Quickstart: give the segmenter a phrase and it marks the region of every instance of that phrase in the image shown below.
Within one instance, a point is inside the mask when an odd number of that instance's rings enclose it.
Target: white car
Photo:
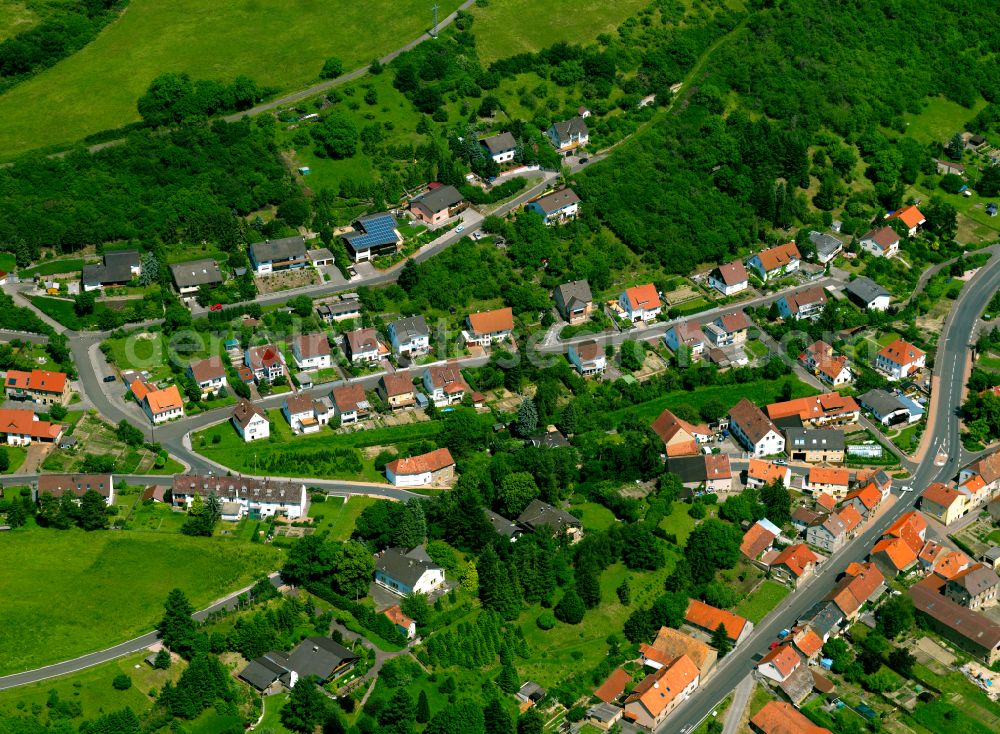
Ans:
[[[465,229],[465,225],[463,224],[456,227],[455,231],[456,233],[460,233],[464,231]]]

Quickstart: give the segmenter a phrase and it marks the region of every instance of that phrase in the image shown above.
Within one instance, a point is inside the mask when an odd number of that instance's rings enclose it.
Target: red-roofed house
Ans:
[[[899,517],[883,534],[883,538],[892,537],[902,539],[915,553],[919,553],[923,547],[926,539],[927,522],[917,511],[910,511]]]
[[[890,226],[883,226],[883,227],[872,230],[863,235],[859,242],[861,247],[875,257],[885,257],[890,258],[898,254],[901,238]]]
[[[652,424],[652,430],[664,441],[666,457],[690,456],[699,454],[698,444],[706,442],[711,438],[711,432],[706,425],[692,425],[678,418],[670,410],[664,410]]]
[[[626,687],[631,681],[631,676],[621,668],[616,668],[608,677],[594,692],[595,696],[605,703],[611,703],[617,699],[624,691]]]
[[[770,569],[773,576],[779,580],[786,580],[796,585],[811,576],[820,560],[818,556],[803,543],[799,543],[786,547],[770,562]]]
[[[874,483],[870,483],[861,488],[853,490],[846,495],[844,502],[852,505],[862,517],[868,517],[875,512],[882,503],[883,496]]]
[[[638,684],[626,700],[624,717],[647,729],[656,729],[670,713],[697,689],[700,682],[700,671],[687,656],[682,655],[670,664],[651,673]]]
[[[860,415],[860,407],[853,397],[841,395],[837,392],[830,392],[819,395],[769,404],[766,409],[769,418],[773,421],[796,416],[800,419],[804,426],[821,426],[835,424],[857,423]]]
[[[909,205],[898,210],[886,218],[887,221],[895,219],[904,223],[908,230],[909,237],[912,237],[916,235],[918,228],[927,221],[918,208],[914,205]]]
[[[896,339],[877,354],[875,368],[881,372],[890,380],[897,381],[905,378],[925,367],[926,361],[926,353],[901,339]]]
[[[950,525],[966,514],[967,510],[965,496],[957,490],[942,483],[937,482],[930,485],[921,496],[921,511],[945,525]]]
[[[252,347],[246,350],[244,357],[245,364],[253,373],[256,381],[272,382],[284,373],[285,365],[285,360],[283,355],[277,347],[269,344],[264,346]]]
[[[744,535],[740,548],[741,553],[751,561],[755,560],[764,552],[771,549],[773,542],[778,535],[765,525],[759,522],[752,524]]]
[[[747,472],[746,487],[758,488],[780,480],[786,487],[790,486],[791,478],[791,469],[787,465],[783,466],[761,459],[750,458]]]
[[[823,643],[822,638],[809,626],[807,625],[793,632],[791,641],[800,654],[804,656],[808,662],[817,658],[820,654]]]
[[[801,254],[793,241],[785,244],[766,249],[752,256],[747,262],[747,266],[755,270],[764,281],[790,273],[798,269],[801,261]]]
[[[447,448],[441,448],[428,453],[412,457],[393,460],[386,465],[386,476],[389,482],[398,487],[408,487],[447,483],[454,479],[455,462]]]
[[[662,306],[656,287],[652,284],[646,284],[626,289],[619,298],[619,303],[627,319],[632,322],[643,321],[647,322],[655,320],[659,316]]]
[[[851,382],[853,378],[853,374],[849,367],[847,358],[842,355],[835,355],[832,346],[822,341],[818,341],[811,345],[800,355],[799,360],[805,368],[817,376],[824,382],[834,387],[838,387]]]
[[[39,420],[36,414],[31,410],[11,409],[0,409],[0,436],[5,436],[5,441],[8,445],[21,446],[30,445],[33,441],[48,442],[55,442],[61,437],[63,428],[61,425]]]
[[[703,677],[707,676],[713,667],[717,659],[717,652],[711,647],[703,642],[672,628],[664,626],[659,631],[651,644],[640,644],[639,648],[642,664],[655,670],[669,664],[682,655],[687,656],[698,668]]]
[[[816,466],[809,469],[809,473],[803,481],[803,489],[813,494],[826,493],[836,498],[842,498],[847,494],[850,484],[850,470]]]
[[[710,633],[714,632],[721,623],[724,627],[730,640],[736,645],[748,637],[752,631],[753,625],[750,621],[740,616],[727,611],[718,609],[698,600],[690,599],[684,620],[689,624]]]
[[[817,505],[829,511],[833,510],[836,507],[837,501],[833,496],[825,492],[817,493],[814,498]]]
[[[781,454],[785,448],[785,439],[772,421],[755,405],[746,398],[742,398],[730,411],[730,430],[740,443],[751,451],[753,457],[760,457]]]
[[[764,677],[777,682],[782,682],[788,679],[802,663],[802,658],[791,643],[785,643],[769,651],[757,664],[757,672]]]
[[[416,624],[414,620],[405,615],[402,611],[400,606],[397,604],[384,609],[383,613],[395,626],[400,631],[406,635],[407,639],[413,639],[416,635]]]
[[[491,311],[474,313],[467,316],[467,323],[468,329],[465,333],[465,339],[467,343],[483,346],[490,346],[492,343],[509,339],[513,330],[513,317],[511,308],[507,307]]]
[[[907,571],[917,563],[917,553],[908,544],[898,537],[890,537],[881,539],[873,548],[870,555],[871,560],[879,569],[885,578],[894,578],[898,575]]]
[[[34,369],[29,372],[12,369],[6,373],[5,388],[7,397],[14,400],[22,399],[46,405],[57,404],[66,405],[70,398],[70,383],[65,373]]]
[[[750,720],[750,730],[756,734],[833,734],[827,729],[813,724],[808,718],[787,702],[770,701]]]

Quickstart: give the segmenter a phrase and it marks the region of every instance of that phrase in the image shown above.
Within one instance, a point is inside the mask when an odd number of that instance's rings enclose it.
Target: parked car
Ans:
[[[114,375],[109,375],[105,377],[104,376],[103,381],[106,383],[108,383],[116,381],[116,376]]]
[[[464,231],[465,230],[465,226],[466,225],[462,224],[457,227],[456,227],[455,231],[456,233],[460,233]]]
[[[220,311],[223,309],[223,305],[221,303],[217,303],[210,306],[210,310],[213,311]]]

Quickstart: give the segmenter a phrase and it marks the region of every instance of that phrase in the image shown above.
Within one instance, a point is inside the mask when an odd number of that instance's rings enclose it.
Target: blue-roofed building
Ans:
[[[392,214],[386,212],[360,217],[355,223],[352,231],[344,234],[343,237],[348,254],[354,262],[368,261],[376,256],[395,253],[403,239],[397,228],[397,223]]]
[[[920,420],[924,415],[925,411],[925,407],[916,401],[911,399],[903,394],[897,395],[897,401],[909,410],[909,417],[908,422],[912,423]]]

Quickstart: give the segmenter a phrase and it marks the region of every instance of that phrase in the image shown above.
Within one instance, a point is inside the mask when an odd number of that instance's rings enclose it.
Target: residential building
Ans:
[[[400,319],[390,322],[387,328],[393,351],[398,355],[413,357],[427,354],[430,350],[430,330],[423,316],[417,315]]]
[[[852,621],[856,618],[865,603],[876,598],[884,592],[887,587],[885,578],[874,563],[869,562],[864,564],[852,563],[825,599],[835,602],[843,613],[846,620]]]
[[[461,373],[460,367],[456,364],[447,363],[434,365],[425,368],[422,379],[424,388],[432,402],[439,407],[460,403],[466,395],[472,392]]]
[[[882,424],[888,426],[904,423],[916,422],[922,414],[915,414],[908,405],[900,400],[898,395],[881,389],[873,389],[859,396],[860,403],[863,407],[872,413],[876,420]]]
[[[294,394],[282,399],[282,413],[294,433],[310,434],[320,431],[320,424],[317,418],[313,399],[307,394]]]
[[[332,368],[332,351],[326,334],[322,332],[316,332],[299,336],[292,340],[292,355],[297,369],[304,371]]]
[[[896,538],[901,540],[915,553],[919,553],[926,541],[927,522],[918,511],[910,511],[899,517],[883,534],[882,538]]]
[[[542,527],[548,527],[557,534],[569,536],[573,543],[582,538],[583,531],[582,524],[579,519],[572,515],[547,503],[534,498],[518,517],[517,522],[527,530],[533,532]]]
[[[695,320],[689,320],[671,326],[664,335],[664,341],[670,350],[676,353],[683,347],[689,349],[692,357],[697,357],[705,351],[706,345],[706,339],[701,327]]]
[[[824,642],[837,633],[839,626],[844,619],[843,614],[834,602],[827,600],[822,600],[812,606],[797,621],[797,625],[808,625]]]
[[[848,493],[850,482],[850,472],[846,469],[841,469],[825,467],[811,467],[803,482],[803,489],[811,494],[826,493],[838,499],[842,498]]]
[[[820,507],[827,511],[833,511],[837,504],[837,500],[831,495],[821,491],[820,493],[813,495],[814,502]]]
[[[399,487],[407,487],[422,486],[432,484],[439,485],[449,483],[455,479],[455,462],[447,448],[439,448],[431,452],[407,458],[396,459],[387,463],[385,471],[387,479],[393,485]]]
[[[416,197],[410,202],[409,209],[416,219],[430,226],[435,227],[442,224],[458,213],[464,208],[465,200],[463,196],[454,186],[448,185],[434,186],[425,193]]]
[[[393,623],[396,629],[404,634],[407,639],[414,639],[416,635],[416,625],[415,621],[404,614],[397,603],[383,610],[383,614]]]
[[[653,284],[646,284],[625,289],[619,298],[619,304],[626,318],[633,323],[640,321],[647,322],[653,321],[659,316],[662,306],[658,292]]]
[[[248,250],[249,259],[254,273],[259,276],[264,276],[283,271],[305,268],[309,265],[304,238],[301,235],[274,240],[268,240],[251,244]]]
[[[668,459],[667,467],[670,472],[679,476],[684,487],[691,489],[700,489],[707,493],[725,493],[732,490],[732,472],[728,454],[706,454],[700,453],[694,456],[680,456]]]
[[[868,277],[860,276],[848,283],[844,290],[850,299],[866,310],[887,311],[891,300],[891,295],[889,291]]]
[[[387,374],[380,378],[378,392],[382,399],[391,410],[396,410],[411,407],[416,404],[414,387],[410,373],[405,371]]]
[[[235,476],[197,475],[185,475],[179,474],[174,476],[172,487],[172,504],[177,507],[190,507],[196,495],[204,499],[213,494],[224,502],[238,502],[252,520],[279,515],[293,520],[306,516],[308,508],[308,497],[305,484],[300,481],[282,481]]]
[[[697,667],[687,656],[682,655],[671,663],[660,668],[651,673],[638,683],[626,700],[624,708],[624,717],[637,725],[650,730],[656,729],[675,708],[690,697],[700,684],[700,675]]]
[[[407,596],[415,593],[427,594],[445,586],[444,570],[432,562],[422,545],[409,551],[401,548],[388,548],[376,560],[375,583],[401,596]]]
[[[965,175],[966,169],[964,165],[952,161],[940,159],[933,159],[936,165],[937,173],[941,175],[952,174],[964,177]]]
[[[714,666],[717,659],[717,651],[703,642],[672,628],[662,626],[651,644],[639,644],[640,658],[643,665],[656,670],[668,665],[682,655],[686,655],[695,665],[703,678],[708,675]]]
[[[349,425],[368,418],[371,408],[370,404],[363,385],[359,383],[349,383],[335,386],[331,393],[331,399],[334,405],[334,414],[339,418],[341,425]]]
[[[572,189],[564,188],[541,197],[525,205],[525,210],[534,212],[540,215],[547,226],[563,223],[568,220],[574,219],[578,216],[580,200],[578,196]]]
[[[756,714],[750,720],[750,730],[755,734],[833,734],[827,729],[814,724],[790,703],[771,700]]]
[[[523,535],[523,531],[517,524],[490,510],[484,508],[484,514],[496,533],[501,536],[506,538],[511,542],[515,542]]]
[[[626,688],[632,681],[632,679],[628,672],[621,668],[616,668],[594,692],[594,696],[605,703],[613,703],[623,694]]]
[[[130,385],[130,389],[137,402],[149,418],[155,425],[184,416],[183,401],[177,385],[170,385],[162,390],[142,380],[136,380]]]
[[[611,729],[622,718],[624,711],[621,707],[607,703],[599,703],[588,708],[586,712],[586,722],[600,729],[607,730]]]
[[[750,326],[750,321],[745,312],[741,310],[719,316],[711,323],[715,328],[713,332],[714,336],[709,336],[717,347],[742,344],[746,342]]]
[[[210,287],[221,285],[224,279],[217,262],[211,259],[200,259],[192,261],[171,265],[170,269],[175,286],[179,294],[186,295],[197,292],[203,287]]]
[[[830,513],[818,516],[806,529],[806,540],[808,544],[826,551],[832,554],[840,549],[846,543],[848,536],[847,526],[839,513]]]
[[[799,269],[801,261],[801,254],[793,241],[785,244],[766,249],[752,256],[747,263],[747,267],[754,269],[763,281],[783,276]]]
[[[903,539],[896,537],[887,537],[877,542],[870,553],[870,558],[886,578],[894,578],[900,574],[905,573],[917,564],[917,553]]]
[[[582,324],[589,320],[593,312],[593,297],[588,281],[584,280],[577,280],[562,284],[554,289],[553,295],[557,310],[564,320],[573,325]]]
[[[780,465],[762,459],[750,458],[748,467],[745,485],[751,488],[758,488],[779,481],[787,487],[791,485],[791,469],[786,465]]]
[[[832,429],[815,429],[789,428],[785,431],[786,452],[792,460],[810,463],[843,463],[845,452],[845,439],[843,431]]]
[[[187,374],[200,388],[203,399],[216,395],[228,385],[226,369],[220,357],[210,357],[210,358],[193,362],[188,365]]]
[[[694,599],[690,599],[685,615],[685,622],[691,626],[711,634],[722,624],[728,637],[734,646],[739,644],[749,636],[753,629],[753,623],[746,619],[731,612],[719,609]]]
[[[779,311],[783,318],[814,319],[820,315],[827,301],[826,293],[822,287],[817,286],[805,288],[782,296],[777,303]]]
[[[960,648],[990,667],[1000,659],[1000,625],[978,612],[966,608],[952,601],[920,582],[910,587],[909,594],[914,606],[915,610],[930,627]]]
[[[693,425],[677,417],[669,410],[665,409],[652,424],[651,428],[661,439],[664,443],[666,456],[669,458],[695,455],[699,453],[698,445],[710,440],[712,433],[706,425]]]
[[[360,303],[359,299],[344,297],[341,299],[321,304],[316,307],[317,314],[324,322],[330,323],[360,318],[361,314]]]
[[[818,377],[824,382],[834,387],[849,384],[853,379],[853,373],[849,367],[847,358],[842,355],[835,355],[833,347],[825,342],[820,340],[807,347],[799,357],[799,361],[805,368]]]
[[[307,251],[307,257],[312,267],[318,269],[335,265],[335,258],[331,251],[325,247],[319,248],[311,249]]]
[[[820,427],[830,425],[856,423],[860,415],[860,407],[852,397],[835,392],[830,392],[815,396],[800,398],[768,405],[767,414],[770,419],[776,422],[795,417],[804,426]]]
[[[596,340],[588,340],[577,344],[570,344],[567,351],[567,357],[581,376],[587,377],[603,374],[606,368],[606,356],[603,348]]]
[[[1000,578],[991,567],[981,564],[975,564],[952,577],[946,581],[943,589],[945,596],[955,603],[972,610],[977,610],[993,606],[997,604],[998,589],[1000,589]]]
[[[363,216],[357,219],[352,226],[352,230],[343,234],[342,236],[348,255],[354,263],[368,261],[375,257],[385,255],[395,254],[404,240],[398,229],[394,215],[385,212]]]
[[[926,355],[923,351],[901,339],[897,339],[878,352],[875,368],[881,372],[890,380],[894,381],[901,380],[913,374],[923,368],[926,363]]]
[[[921,496],[920,510],[945,525],[950,525],[967,513],[966,497],[954,488],[939,482],[935,482],[925,489]]]
[[[901,238],[891,227],[883,226],[883,227],[872,230],[863,235],[859,242],[861,248],[876,257],[883,257],[890,258],[898,254]]]
[[[780,528],[764,518],[751,525],[744,535],[740,547],[741,554],[751,561],[755,561],[764,553],[771,550],[774,541],[781,533]]]
[[[141,258],[139,252],[133,249],[124,249],[105,253],[100,264],[85,265],[82,270],[81,283],[84,291],[92,291],[108,286],[117,286],[126,285],[141,274]]]
[[[256,382],[263,382],[272,383],[278,378],[285,374],[285,358],[281,351],[273,343],[261,346],[251,347],[244,352],[244,364],[252,372]]]
[[[964,483],[975,477],[979,477],[983,482],[986,489],[992,496],[1000,492],[1000,450],[997,450],[961,469],[959,475],[959,482]]]
[[[101,495],[108,506],[114,503],[115,495],[113,474],[40,474],[37,481],[37,494],[39,498],[46,495],[50,495],[57,499],[61,498],[64,494],[72,494],[77,500],[81,499],[86,492],[93,491]]]
[[[868,518],[876,512],[883,502],[883,495],[873,483],[855,489],[848,493],[844,499],[845,505],[853,506],[862,517]]]
[[[799,583],[809,578],[815,570],[820,558],[803,543],[787,546],[772,559],[768,559],[768,564],[773,577],[781,581],[791,582],[795,587]]]
[[[490,311],[473,313],[467,316],[467,330],[462,334],[466,343],[487,347],[496,342],[508,340],[511,336],[514,327],[512,309],[507,307]]]
[[[353,364],[360,362],[374,363],[378,361],[389,352],[379,341],[375,328],[363,328],[344,333],[343,347],[345,355],[349,362]]]
[[[898,210],[886,218],[886,220],[898,220],[904,223],[907,229],[908,234],[911,238],[916,235],[919,227],[925,224],[926,220],[916,205],[909,205]]]
[[[358,656],[332,639],[325,637],[310,637],[303,640],[289,653],[272,651],[252,660],[237,676],[264,695],[292,689],[300,680],[313,675],[320,684],[343,675],[352,669],[358,661]]]
[[[513,135],[509,132],[504,132],[483,139],[479,141],[493,161],[499,165],[511,163],[515,157],[517,149],[517,143]]]
[[[4,384],[7,398],[15,400],[26,400],[44,405],[67,405],[71,396],[70,383],[66,373],[46,370],[32,369],[30,372],[12,369],[7,371]]]
[[[749,287],[749,278],[745,267],[742,261],[736,260],[729,263],[721,265],[710,272],[708,278],[708,284],[717,290],[725,296],[730,296],[745,290]]]
[[[986,504],[991,497],[984,481],[981,477],[976,476],[970,478],[958,486],[957,490],[966,497],[966,501],[967,513],[973,511]]]
[[[760,457],[778,455],[785,451],[785,442],[784,438],[772,421],[755,405],[743,397],[730,411],[730,430],[740,443],[750,451],[754,457]]]
[[[234,426],[241,437],[247,443],[256,440],[269,438],[270,423],[265,412],[246,399],[241,398],[235,407],[231,419]]]
[[[570,119],[552,124],[548,130],[547,134],[552,144],[560,154],[567,156],[571,155],[580,148],[586,146],[589,140],[589,131],[583,118],[578,116]]]
[[[759,675],[770,680],[780,683],[789,678],[803,663],[802,658],[790,642],[786,642],[769,651],[757,664],[756,668]]]
[[[816,251],[816,258],[819,263],[824,265],[830,262],[839,254],[843,251],[843,242],[839,239],[827,233],[823,233],[816,231],[809,232],[809,238]]]

